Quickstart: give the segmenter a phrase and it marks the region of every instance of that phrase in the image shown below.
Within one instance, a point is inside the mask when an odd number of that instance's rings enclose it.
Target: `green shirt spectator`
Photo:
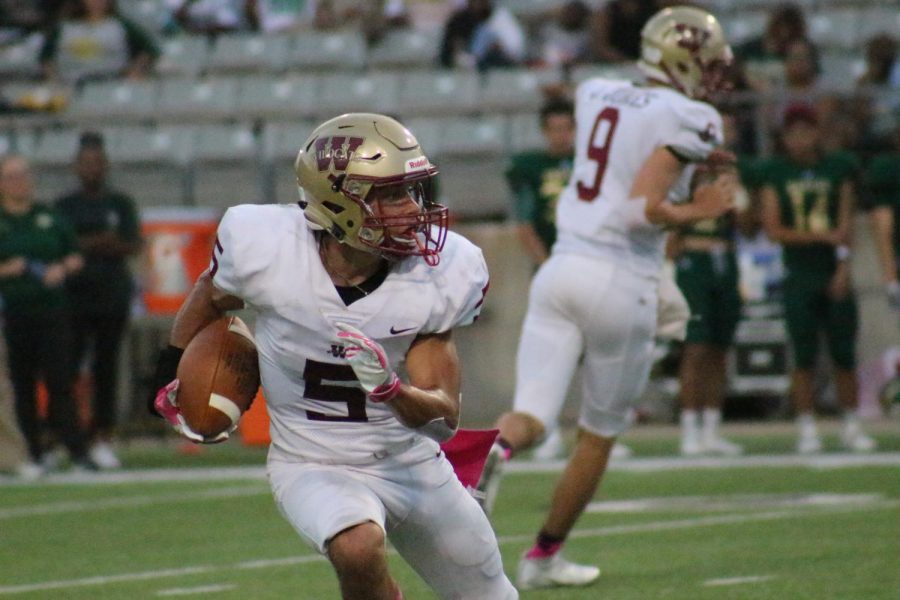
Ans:
[[[7,313],[38,313],[48,310],[66,308],[68,300],[64,285],[47,286],[44,280],[49,267],[76,252],[75,235],[70,225],[49,207],[34,203],[26,212],[19,214],[9,211],[6,206],[0,206],[0,262],[23,256],[27,263],[25,271],[18,276],[0,279],[0,290]]]
[[[570,102],[563,100],[551,100],[543,107],[540,114],[541,129],[546,141],[546,148],[523,152],[512,157],[506,171],[506,178],[513,196],[513,214],[518,227],[518,234],[523,247],[537,266],[547,258],[556,237],[555,216],[557,197],[567,184],[571,172],[575,129],[573,108]]]
[[[114,0],[74,0],[55,26],[49,30],[40,53],[40,60],[45,78],[49,80],[61,79],[66,83],[76,83],[88,78],[109,78],[118,77],[139,78],[147,74],[153,62],[160,54],[158,46],[147,32],[117,12]]]
[[[900,151],[875,157],[868,170],[866,178],[873,206],[872,219],[875,240],[889,302],[895,309],[900,309],[900,242]],[[895,136],[900,145],[900,128]]]

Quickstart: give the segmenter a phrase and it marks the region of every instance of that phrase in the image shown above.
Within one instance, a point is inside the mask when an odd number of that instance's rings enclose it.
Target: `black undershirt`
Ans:
[[[384,282],[390,271],[390,265],[387,260],[383,260],[378,270],[371,276],[357,286],[334,286],[343,302],[347,306],[373,292]]]

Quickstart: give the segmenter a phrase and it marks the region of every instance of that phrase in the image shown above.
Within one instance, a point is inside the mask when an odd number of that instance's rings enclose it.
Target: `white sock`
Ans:
[[[798,414],[796,421],[801,436],[808,437],[816,437],[818,434],[814,414],[810,412],[806,412]]]
[[[703,434],[706,439],[715,439],[718,435],[718,431],[721,420],[721,409],[717,408],[706,408],[703,412]]]
[[[684,437],[695,437],[699,434],[700,422],[698,411],[691,409],[682,410],[681,417],[681,421],[682,433]]]
[[[861,426],[859,417],[855,410],[848,410],[843,414],[844,426],[844,431],[848,433],[855,433],[861,430]]]

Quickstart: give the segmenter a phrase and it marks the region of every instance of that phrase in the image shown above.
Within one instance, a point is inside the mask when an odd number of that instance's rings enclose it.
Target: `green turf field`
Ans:
[[[742,465],[694,467],[679,458],[654,462],[649,457],[674,448],[675,433],[627,437],[639,457],[615,466],[566,547],[570,558],[601,565],[602,577],[592,588],[525,593],[524,598],[586,599],[709,598],[835,599],[900,598],[900,440],[896,426],[878,432],[883,450],[868,465],[840,466],[842,456],[831,452],[819,466],[752,466],[753,458],[768,458],[760,450]],[[130,473],[114,484],[60,476],[36,485],[0,483],[0,598],[120,599],[169,597],[245,599],[331,599],[340,597],[329,565],[302,544],[276,510],[258,468],[243,472],[199,470],[234,465],[261,465],[263,453],[232,442],[190,457],[175,452],[172,446],[134,445],[123,452],[127,464],[155,481],[141,481]],[[523,463],[505,478],[493,519],[509,574],[541,523],[557,473],[533,471]],[[397,556],[391,562],[408,600],[434,597]],[[734,436],[740,441],[779,451],[790,447],[790,434],[752,432]],[[186,471],[157,471],[158,467],[192,467]]]

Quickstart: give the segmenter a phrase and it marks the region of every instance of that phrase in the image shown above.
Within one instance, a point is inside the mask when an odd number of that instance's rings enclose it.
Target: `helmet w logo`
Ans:
[[[710,37],[710,32],[700,28],[686,24],[678,23],[675,27],[676,32],[680,34],[677,44],[680,47],[684,48],[690,52],[695,53],[699,51]]]
[[[335,136],[330,137],[321,137],[316,140],[315,145],[315,156],[318,172],[326,171],[333,167],[336,171],[345,171],[349,163],[352,153],[364,142],[364,138],[357,137]]]

